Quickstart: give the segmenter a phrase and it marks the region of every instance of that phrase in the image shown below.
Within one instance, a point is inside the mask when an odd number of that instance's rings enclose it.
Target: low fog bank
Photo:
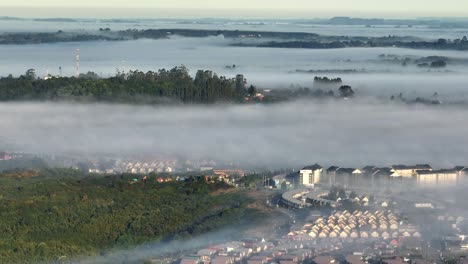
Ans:
[[[234,42],[220,36],[204,38],[191,38],[173,37],[168,39],[124,41],[43,44],[39,45],[22,45],[0,46],[0,56],[3,62],[0,66],[0,76],[11,74],[18,76],[25,73],[27,69],[34,68],[38,77],[43,78],[48,73],[59,76],[73,76],[75,72],[75,50],[80,47],[81,73],[92,71],[103,77],[115,76],[117,70],[127,72],[131,70],[154,71],[163,68],[169,69],[179,65],[185,65],[193,76],[198,69],[212,70],[220,75],[234,77],[239,73],[244,74],[249,83],[265,89],[287,88],[292,85],[313,88],[313,80],[315,76],[326,76],[330,78],[342,77],[344,83],[352,85],[354,90],[362,95],[384,96],[388,98],[392,95],[402,93],[409,99],[420,97],[427,97],[437,92],[442,100],[468,100],[468,96],[459,97],[466,88],[466,76],[468,72],[468,53],[459,51],[427,50],[418,50],[395,48],[354,48],[317,50],[313,49],[292,49],[270,48],[236,47],[228,46]],[[431,56],[441,56],[447,60],[447,66],[442,68],[418,67],[414,61],[403,67],[401,59],[408,57],[414,60]],[[382,54],[388,55],[382,58]]]
[[[204,246],[211,245],[215,243],[221,243],[226,241],[231,237],[239,235],[238,230],[228,229],[224,229],[219,231],[210,233],[186,240],[180,241],[175,240],[167,243],[162,243],[158,242],[141,245],[133,249],[116,251],[110,252],[101,256],[91,257],[86,257],[72,261],[75,264],[88,264],[111,263],[139,263],[145,259],[156,258],[166,256],[171,256],[171,255],[198,249]]]
[[[344,166],[407,164],[426,162],[436,166],[468,165],[466,110],[452,107],[437,107],[409,106],[351,101],[333,101],[329,102],[302,101],[271,105],[230,105],[170,107],[88,104],[4,103],[0,105],[1,128],[0,145],[11,150],[40,153],[125,156],[139,154],[161,154],[189,158],[200,158],[211,157],[224,160],[277,167],[301,166],[314,162]]]
[[[411,73],[316,73],[300,73],[280,74],[274,75],[270,73],[260,72],[251,72],[245,77],[259,88],[268,89],[280,89],[294,87],[307,87],[311,89],[316,89],[313,84],[314,76],[325,76],[329,78],[342,78],[344,84],[351,85],[357,96],[361,97],[366,96],[378,97],[387,100],[393,95],[403,94],[406,99],[412,100],[419,97],[431,98],[436,92],[438,95],[438,99],[446,103],[455,102],[464,102],[468,101],[466,76],[461,74],[451,73],[430,72],[417,74]]]
[[[80,61],[81,72],[93,71],[106,77],[115,75],[117,69],[127,71],[133,69],[145,71],[172,67],[183,64],[193,71],[200,69],[209,69],[230,76],[242,73],[252,82],[258,84],[256,73],[260,74],[285,77],[289,72],[297,70],[328,70],[332,69],[345,70],[353,69],[373,73],[413,73],[429,75],[426,68],[420,68],[413,65],[406,67],[392,61],[382,61],[379,55],[383,54],[415,58],[431,56],[441,56],[454,59],[446,67],[438,70],[464,74],[468,73],[468,53],[460,51],[426,50],[419,50],[395,48],[354,48],[332,49],[297,49],[275,48],[237,47],[229,46],[239,41],[225,38],[221,36],[202,38],[186,38],[174,36],[168,39],[152,40],[143,39],[128,41],[76,42],[33,45],[0,45],[0,55],[3,63],[0,67],[0,76],[7,76],[11,74],[17,76],[24,73],[27,69],[34,68],[39,76],[44,77],[48,69],[50,74],[59,75],[61,66],[63,75],[72,77],[75,73],[75,49],[80,48]],[[235,69],[225,67],[235,65]],[[296,83],[288,81],[285,85]]]

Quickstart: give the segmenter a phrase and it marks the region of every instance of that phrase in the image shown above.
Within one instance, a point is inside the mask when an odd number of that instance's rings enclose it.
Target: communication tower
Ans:
[[[80,49],[76,49],[76,78],[79,78],[80,72]]]

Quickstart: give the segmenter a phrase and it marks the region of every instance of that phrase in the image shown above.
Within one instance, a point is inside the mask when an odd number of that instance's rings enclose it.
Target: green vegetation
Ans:
[[[94,73],[82,74],[80,78],[70,77],[53,77],[45,79],[37,79],[34,70],[29,70],[17,79],[11,76],[0,78],[0,101],[33,100],[59,100],[96,101],[127,103],[163,103],[167,102],[194,103],[241,102],[248,93],[246,81],[241,74],[232,79],[217,75],[211,71],[197,71],[195,78],[191,78],[186,67],[182,66],[167,70],[163,69],[156,72],[150,71],[146,73],[139,71],[132,71],[128,73],[120,73],[110,78],[100,78]]]
[[[0,78],[0,101],[66,101],[89,102],[133,103],[156,104],[199,104],[260,102],[271,103],[308,98],[324,99],[329,98],[338,98],[331,89],[338,89],[340,97],[352,97],[354,93],[350,86],[345,85],[338,88],[342,82],[341,78],[333,79],[316,77],[314,85],[326,83],[339,84],[335,87],[317,87],[313,90],[304,87],[283,89],[275,89],[266,93],[262,90],[258,90],[254,85],[247,86],[247,82],[243,75],[239,74],[232,78],[226,78],[210,71],[199,70],[193,78],[189,73],[186,67],[182,66],[168,70],[162,69],[156,72],[150,71],[146,73],[139,71],[131,71],[127,73],[118,73],[115,77],[101,78],[96,74],[92,72],[81,74],[79,78],[73,77],[52,77],[37,79],[34,69],[30,69],[23,75],[17,78],[11,76]],[[256,96],[259,91],[262,97]]]
[[[449,50],[468,50],[468,42],[465,37],[451,41],[446,39],[439,39],[435,41],[412,40],[408,40],[403,37],[390,36],[386,37],[327,37],[322,36],[315,40],[302,40],[280,41],[272,41],[261,43],[237,43],[233,46],[250,47],[286,48],[317,49],[335,49],[342,48],[365,47],[369,48],[382,47],[392,47],[418,49]]]
[[[394,47],[420,49],[453,50],[468,50],[468,41],[466,36],[452,40],[442,38],[435,40],[423,40],[415,37],[401,36],[388,36],[376,37],[354,36],[333,36],[319,35],[314,33],[296,32],[241,31],[237,30],[215,30],[193,29],[152,29],[140,30],[132,29],[117,31],[112,31],[111,28],[100,28],[96,31],[82,32],[78,33],[61,31],[44,33],[45,32],[20,32],[0,34],[0,45],[36,44],[45,43],[71,42],[88,41],[119,41],[141,39],[165,39],[175,35],[185,37],[198,38],[223,35],[226,38],[235,40],[234,46],[247,47],[297,48],[318,49],[323,49],[357,47]],[[257,39],[262,41],[258,42],[246,41],[245,40]]]
[[[0,263],[28,263],[42,261],[66,261],[82,255],[96,255],[111,249],[120,248],[127,248],[150,241],[165,241],[188,238],[232,224],[239,225],[252,222],[259,214],[246,206],[251,202],[244,194],[234,190],[228,190],[229,187],[220,182],[207,184],[204,177],[190,177],[187,181],[179,182],[156,183],[156,177],[150,177],[146,180],[136,180],[134,175],[95,176],[82,174],[79,170],[63,169],[47,169],[40,171],[34,171],[7,173],[0,174]]]
[[[333,78],[323,77],[315,76],[314,79],[314,84],[317,83],[322,83],[328,84],[330,83],[335,84],[340,84],[342,83],[342,79],[340,78]]]

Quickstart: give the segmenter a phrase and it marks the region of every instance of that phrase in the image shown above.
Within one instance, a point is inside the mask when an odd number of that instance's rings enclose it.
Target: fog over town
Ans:
[[[144,0],[110,5],[83,1],[74,8],[47,0],[39,7],[20,1],[14,6],[13,3],[0,3],[0,263],[112,263],[148,264],[468,264],[468,19],[461,3],[455,8],[447,2],[426,1],[421,8],[414,2],[400,6],[398,0],[379,3],[357,0],[353,4],[341,0],[311,4],[301,0],[267,4],[272,13],[262,12],[266,1],[252,0],[249,9],[237,3],[202,0],[143,4]],[[343,2],[340,8],[331,8],[332,2]]]
[[[362,166],[368,164],[384,165],[389,164],[428,162],[436,166],[449,166],[467,163],[466,157],[465,136],[468,131],[468,126],[464,125],[466,107],[407,106],[363,99],[351,102],[343,101],[327,101],[323,102],[299,101],[270,105],[255,105],[243,106],[233,105],[195,106],[163,106],[159,107],[122,105],[43,103],[9,103],[0,105],[3,130],[1,140],[13,150],[36,153],[105,155],[113,153],[132,155],[143,153],[161,153],[171,156],[194,158],[218,158],[250,164],[259,164],[270,167],[294,167],[313,162],[346,166]]]

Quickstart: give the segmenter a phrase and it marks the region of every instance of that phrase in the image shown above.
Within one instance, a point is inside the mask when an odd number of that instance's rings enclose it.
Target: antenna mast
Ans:
[[[80,72],[80,49],[76,49],[76,78],[79,78]]]

